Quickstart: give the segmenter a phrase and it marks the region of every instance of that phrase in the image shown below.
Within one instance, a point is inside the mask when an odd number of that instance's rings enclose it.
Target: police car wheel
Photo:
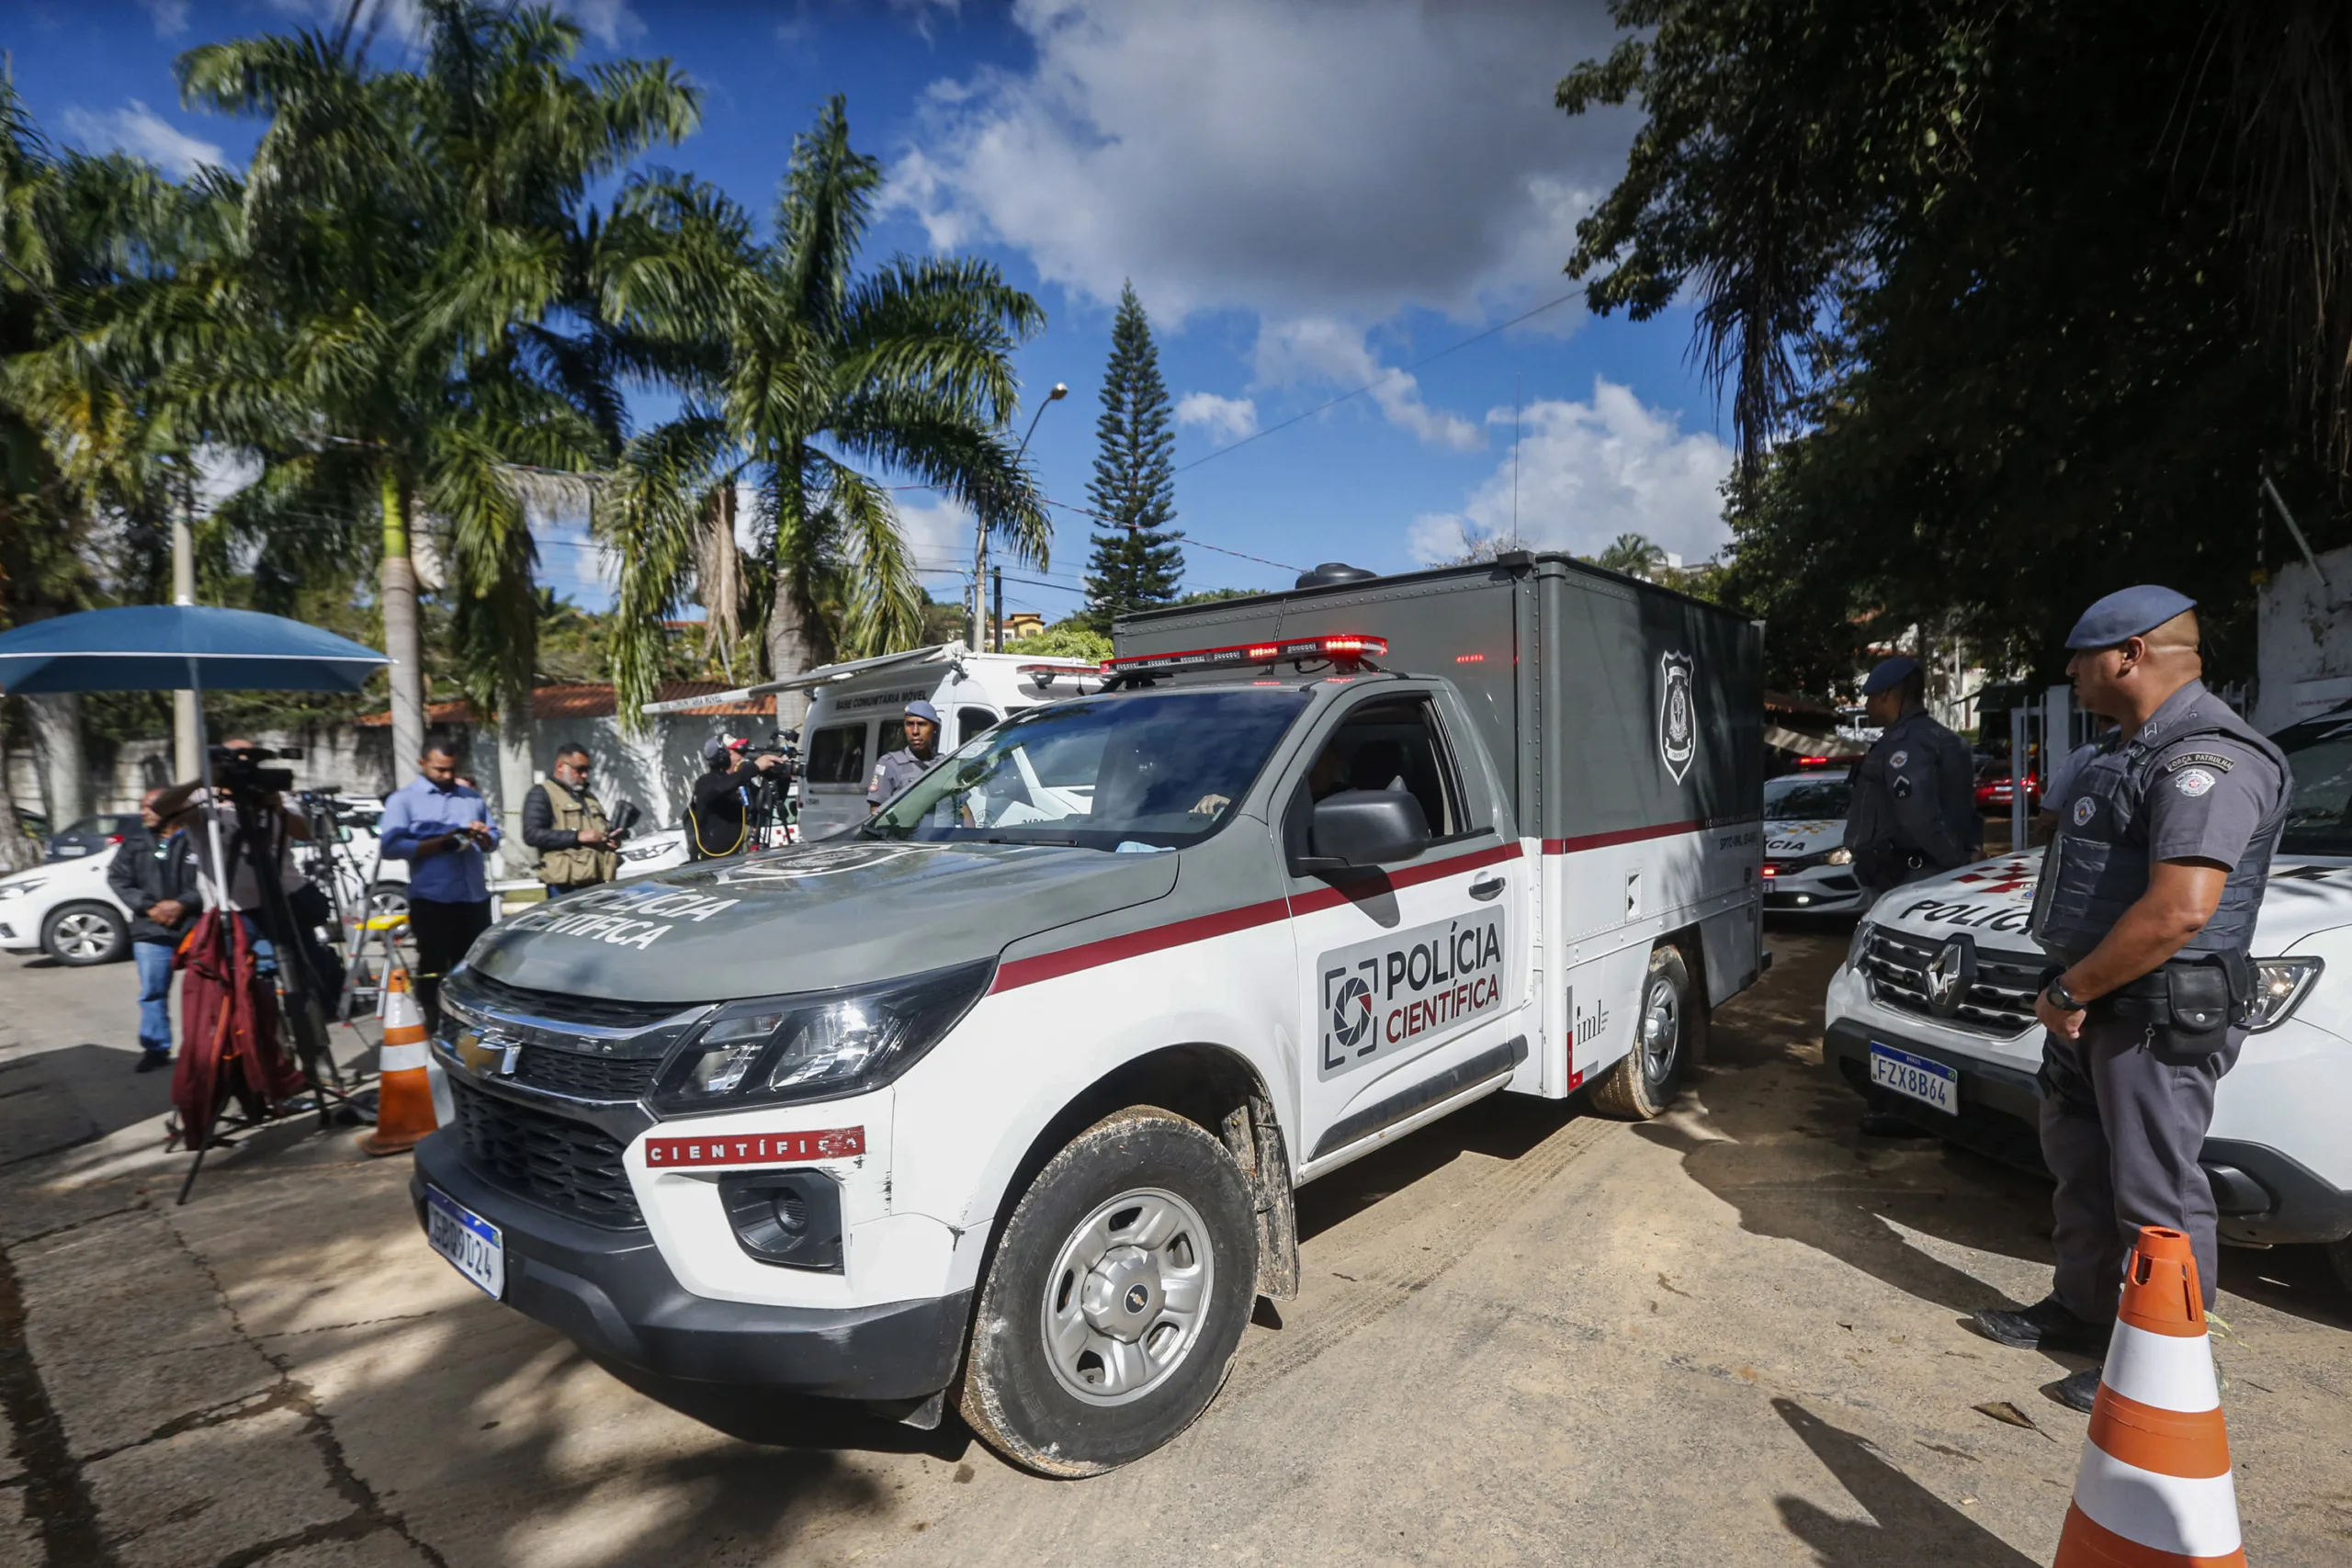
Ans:
[[[1142,1457],[1176,1437],[1205,1409],[1225,1380],[1255,1301],[1258,1233],[1250,1183],[1223,1143],[1193,1122],[1154,1107],[1133,1107],[1104,1119],[1072,1140],[1040,1172],[1006,1223],[975,1314],[959,1408],[977,1435],[1011,1461],[1048,1476],[1093,1475]]]
[[[1592,1087],[1592,1103],[1603,1113],[1632,1120],[1649,1120],[1662,1113],[1670,1102],[1674,1083],[1687,1059],[1699,1021],[1688,966],[1677,947],[1663,944],[1652,953],[1634,1022],[1634,1047]]]

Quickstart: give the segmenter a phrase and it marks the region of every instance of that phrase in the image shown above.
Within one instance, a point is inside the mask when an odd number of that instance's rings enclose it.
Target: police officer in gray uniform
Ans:
[[[1875,894],[1958,867],[1982,857],[1983,826],[1974,807],[1972,755],[1966,744],[1927,712],[1925,705],[1925,673],[1916,659],[1900,655],[1879,662],[1861,685],[1867,716],[1883,734],[1856,769],[1843,845],[1850,852],[1858,882]]]
[[[2110,1337],[2124,1262],[2142,1225],[2175,1227],[2190,1236],[2207,1309],[2213,1305],[2218,1268],[2215,1201],[2198,1159],[2211,1120],[2217,1083],[2236,1060],[2256,992],[2248,951],[2291,791],[2284,755],[2202,685],[2195,602],[2167,588],[2142,585],[2095,603],[2070,634],[2068,672],[2082,707],[2117,721],[2120,736],[2075,775],[2038,882],[2032,931],[2059,968],[2035,1003],[2045,1034],[2040,1133],[2044,1158],[2056,1178],[2053,1292],[2029,1308],[1979,1312],[1975,1326],[2005,1346],[2101,1355]],[[2096,1367],[2063,1380],[2060,1398],[2089,1411],[2099,1379]]]
[[[908,702],[903,711],[903,724],[907,745],[881,756],[866,791],[870,813],[879,810],[882,805],[927,773],[936,759],[936,750],[940,733],[940,721],[935,708],[927,701],[918,699]]]

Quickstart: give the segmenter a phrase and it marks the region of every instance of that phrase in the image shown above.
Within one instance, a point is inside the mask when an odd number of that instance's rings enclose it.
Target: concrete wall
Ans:
[[[2320,553],[2316,558],[2328,581],[2300,558],[2281,567],[2259,593],[2257,629],[2257,689],[2251,718],[2266,733],[2324,711],[2352,698],[2352,547]]]

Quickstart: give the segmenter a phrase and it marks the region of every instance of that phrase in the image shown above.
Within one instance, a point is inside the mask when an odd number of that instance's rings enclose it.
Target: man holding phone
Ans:
[[[419,758],[419,775],[386,799],[379,827],[382,856],[410,862],[408,923],[416,946],[418,972],[412,980],[429,1029],[438,1030],[438,984],[491,922],[484,850],[497,848],[501,835],[479,793],[458,778],[458,759],[447,747],[433,745]]]

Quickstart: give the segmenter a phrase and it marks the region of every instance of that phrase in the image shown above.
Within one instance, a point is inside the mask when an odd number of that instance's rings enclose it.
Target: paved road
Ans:
[[[129,1074],[127,971],[0,970],[0,1399],[13,1438],[0,1478],[0,1563],[382,1568],[466,1565],[1229,1563],[1946,1564],[2016,1568],[2052,1556],[2086,1424],[2041,1392],[2072,1363],[1999,1349],[1964,1331],[1960,1315],[1994,1296],[2031,1300],[2047,1281],[2047,1196],[2039,1184],[1957,1151],[1860,1138],[1852,1097],[1819,1066],[1818,998],[1843,936],[1782,932],[1769,981],[1717,1017],[1709,1065],[1671,1115],[1641,1128],[1498,1097],[1306,1190],[1305,1292],[1250,1330],[1233,1379],[1206,1417],[1162,1454],[1093,1482],[1044,1483],[1006,1468],[953,1423],[933,1435],[753,1400],[692,1418],[649,1401],[537,1325],[482,1299],[424,1249],[405,1206],[405,1161],[369,1163],[305,1122],[220,1157],[186,1209],[169,1204],[180,1158],[153,1152],[163,1086]],[[2269,1565],[2352,1562],[2352,1369],[2346,1307],[2318,1258],[2286,1251],[2226,1255],[2220,1347],[2250,1555]],[[1974,1407],[2008,1402],[2030,1426],[2005,1425]]]

